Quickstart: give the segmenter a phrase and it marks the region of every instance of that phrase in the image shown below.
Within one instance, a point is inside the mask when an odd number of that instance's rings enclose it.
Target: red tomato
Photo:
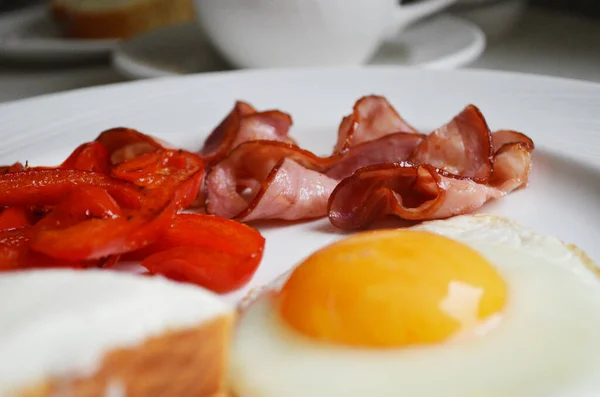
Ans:
[[[93,186],[105,189],[119,202],[124,206],[134,208],[139,206],[142,195],[135,186],[115,179],[100,173],[87,171],[53,168],[55,169],[33,169],[0,175],[0,206],[55,205],[61,201],[70,191],[79,186]]]
[[[245,224],[232,220],[211,215],[197,214],[177,214],[174,219],[169,229],[157,242],[142,249],[125,255],[125,260],[141,260],[152,254],[172,248],[184,246],[194,246],[226,252],[243,257],[260,254],[264,248],[265,239],[257,230]]]
[[[188,203],[192,202],[197,196],[204,172],[202,161],[195,155],[177,151],[173,152],[166,151],[144,155],[118,166],[116,174],[122,177],[127,176],[131,182],[138,184],[145,191],[140,208],[124,212],[122,216],[100,219],[89,216],[85,219],[78,219],[66,222],[67,228],[57,224],[66,217],[61,211],[54,221],[55,228],[36,228],[36,232],[31,236],[30,247],[36,251],[52,257],[75,261],[99,259],[111,255],[116,255],[139,249],[153,243],[167,231],[176,212]],[[98,205],[94,194],[89,194],[89,200],[78,200],[86,211],[91,211],[91,206]],[[81,216],[82,212],[81,208],[76,215]]]
[[[150,136],[133,129],[120,127],[107,130],[103,132],[96,138],[96,142],[101,144],[107,149],[112,164],[116,164],[133,159],[143,154],[159,150],[166,149],[159,141]]]
[[[196,154],[182,150],[170,150],[153,138],[130,129],[118,128],[103,132],[94,142],[82,144],[58,167],[25,167],[18,163],[12,166],[0,167],[0,218],[0,271],[45,267],[68,267],[78,269],[89,267],[111,268],[122,258],[140,260],[151,274],[161,274],[176,280],[194,283],[221,293],[236,289],[247,283],[255,272],[262,258],[265,240],[257,230],[233,220],[198,214],[176,214],[189,206],[198,198],[205,172],[203,160]]]
[[[33,217],[30,210],[26,208],[18,207],[11,207],[3,209],[0,213],[0,230],[7,230],[29,226],[31,225]]]
[[[105,174],[109,175],[111,166],[109,153],[105,147],[99,142],[91,142],[80,145],[61,165],[60,168],[99,172]]]
[[[163,275],[174,280],[188,282],[207,288],[218,293],[224,293],[232,291],[241,287],[247,283],[255,272],[262,257],[262,251],[252,256],[242,256],[231,253],[200,247],[176,247],[151,255],[141,262],[150,272]]]
[[[0,232],[0,271],[4,271],[19,270],[31,268],[56,268],[60,267],[77,268],[85,267],[80,263],[74,263],[49,257],[45,255],[37,253],[29,249],[28,244],[28,228],[21,228],[8,231]]]
[[[265,240],[257,230],[236,221],[209,215],[193,214],[178,214],[167,232],[154,244],[125,256],[131,260],[142,260],[142,265],[152,272],[180,281],[190,282],[210,289],[216,292],[229,292],[246,284],[255,272],[262,258]]]

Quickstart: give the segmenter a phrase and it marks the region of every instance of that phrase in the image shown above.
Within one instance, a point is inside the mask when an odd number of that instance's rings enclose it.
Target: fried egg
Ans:
[[[323,248],[308,257],[283,279],[258,296],[243,311],[234,337],[230,366],[230,376],[233,392],[239,397],[397,397],[588,397],[600,395],[600,282],[594,264],[581,252],[552,237],[539,234],[506,219],[490,216],[474,215],[429,222],[410,228],[359,233]]]

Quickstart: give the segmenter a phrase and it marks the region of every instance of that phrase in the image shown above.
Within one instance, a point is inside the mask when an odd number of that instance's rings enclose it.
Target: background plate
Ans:
[[[117,126],[129,126],[193,150],[199,148],[209,132],[228,112],[237,98],[248,101],[260,109],[277,108],[291,113],[294,119],[292,134],[302,146],[321,154],[330,152],[336,138],[337,127],[343,115],[348,114],[357,98],[367,94],[385,95],[405,118],[423,131],[430,131],[447,121],[470,102],[479,106],[493,129],[509,128],[524,132],[534,139],[537,146],[529,188],[511,194],[506,198],[484,206],[479,212],[508,216],[541,232],[552,234],[587,251],[596,262],[600,261],[600,209],[600,85],[560,79],[506,73],[475,71],[433,71],[384,67],[274,70],[228,72],[141,81],[52,95],[0,105],[1,131],[0,163],[29,160],[33,164],[54,164],[63,160],[78,144],[96,137],[102,130]],[[325,219],[316,221],[295,223],[275,222],[257,224],[267,239],[264,260],[251,283],[242,290],[225,297],[233,303],[250,288],[270,281],[316,249],[344,236]]]
[[[124,77],[132,79],[160,77],[230,69],[226,62],[212,49],[200,28],[195,23],[155,30],[120,42],[113,53],[112,61],[115,68]],[[478,59],[485,49],[486,43],[485,34],[474,24],[463,19],[445,14],[439,14],[409,27],[395,38],[384,43],[369,63],[377,65],[389,65],[418,66],[431,69],[450,69],[464,66]]]
[[[72,39],[63,37],[58,28],[50,16],[50,10],[43,6],[35,6],[22,10],[8,13],[0,18],[0,57],[13,61],[40,63],[70,63],[108,58],[116,44],[117,40],[94,40]]]

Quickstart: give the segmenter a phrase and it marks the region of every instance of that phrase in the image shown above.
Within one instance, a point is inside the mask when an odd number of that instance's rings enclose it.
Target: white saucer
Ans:
[[[189,24],[176,27],[170,27],[153,31],[118,43],[113,55],[113,65],[120,74],[131,79],[149,78],[232,69],[216,53],[210,46],[197,25]],[[385,43],[370,63],[377,65],[393,65],[416,66],[432,69],[450,69],[464,66],[476,60],[484,51],[486,43],[485,34],[474,24],[454,16],[442,14],[416,24],[400,34],[396,40]]]
[[[34,6],[21,11],[11,12],[0,17],[0,58],[13,61],[28,62],[63,62],[84,61],[109,57],[117,42],[116,40],[87,40],[69,39],[62,36],[51,18],[48,8],[43,6]]]

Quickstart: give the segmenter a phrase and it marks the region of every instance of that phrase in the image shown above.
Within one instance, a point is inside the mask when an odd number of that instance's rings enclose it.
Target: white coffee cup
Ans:
[[[356,65],[367,62],[384,40],[398,34],[404,27],[453,3],[456,0],[423,0],[417,3],[401,6],[397,0],[195,0],[199,23],[214,46],[224,57],[237,67],[247,68]]]

